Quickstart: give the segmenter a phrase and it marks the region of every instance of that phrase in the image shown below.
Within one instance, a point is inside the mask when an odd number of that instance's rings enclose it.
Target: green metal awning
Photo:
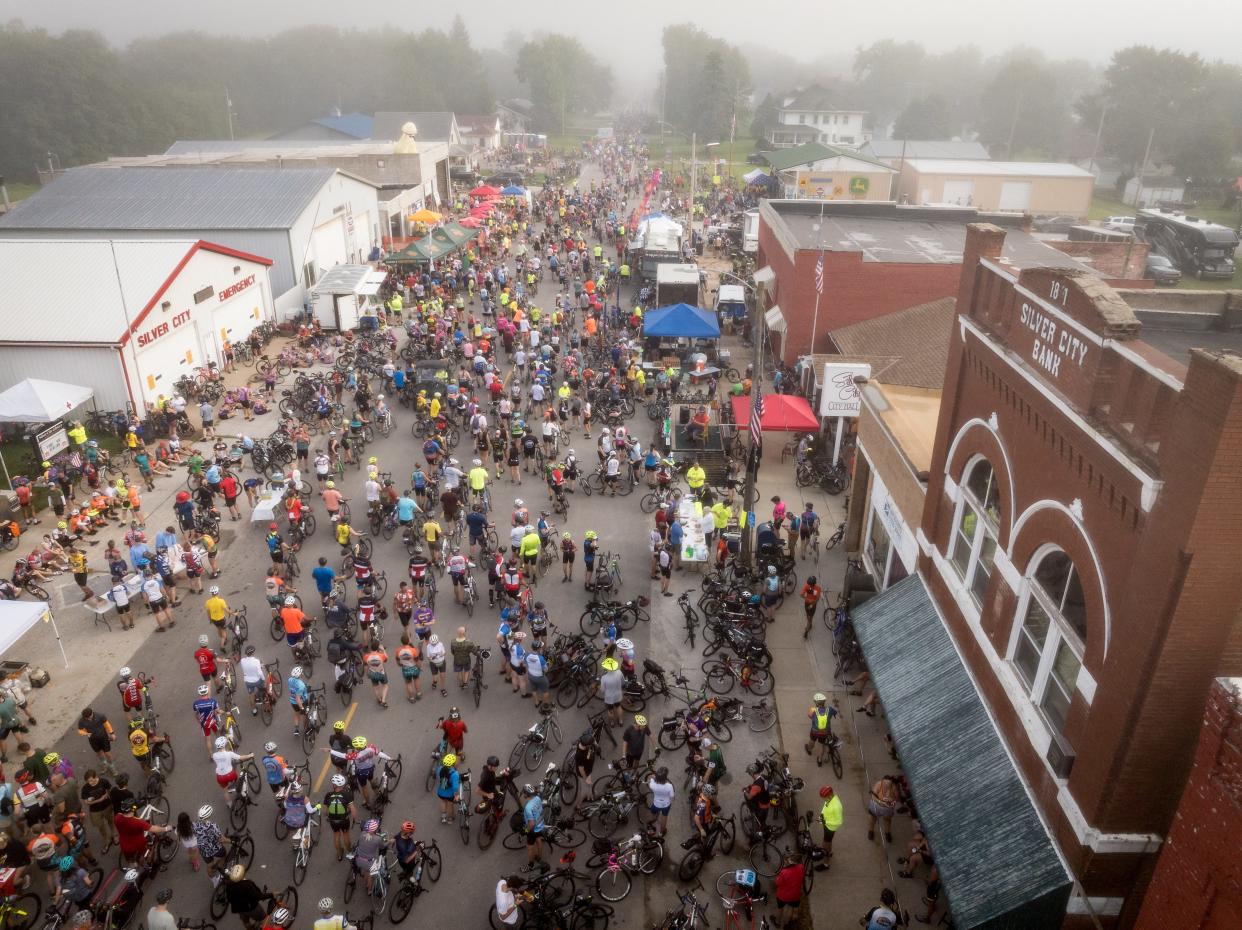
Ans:
[[[1037,811],[921,577],[915,573],[852,611],[854,625],[916,801],[919,817],[934,854],[956,927],[960,930],[1052,930],[1062,925],[1072,881]]]

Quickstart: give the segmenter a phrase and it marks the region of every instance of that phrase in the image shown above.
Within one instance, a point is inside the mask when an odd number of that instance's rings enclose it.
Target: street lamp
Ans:
[[[695,200],[697,189],[697,133],[692,133],[692,167],[691,190],[689,209],[689,227],[691,240],[693,245],[694,219]],[[704,144],[707,149],[721,145],[719,141]]]

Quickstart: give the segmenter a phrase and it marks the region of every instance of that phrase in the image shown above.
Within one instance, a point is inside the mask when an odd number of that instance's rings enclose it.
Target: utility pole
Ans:
[[[228,90],[226,86],[226,110],[227,114],[229,135],[230,141],[234,141],[234,136],[233,115],[231,98]]]
[[[747,515],[741,539],[740,556],[743,565],[749,566],[751,562],[755,529],[749,517],[749,503],[756,494],[755,488],[762,450],[762,442],[756,444],[752,434],[742,501],[743,513]],[[752,394],[751,402],[752,412],[755,401],[755,392],[762,390],[764,340],[766,325],[764,318],[766,286],[757,284],[755,293],[756,303],[751,325],[753,349]],[[749,417],[745,428],[749,431]],[[737,428],[744,428],[739,423]]]
[[[688,230],[691,244],[693,247],[694,215],[694,206],[697,184],[697,133],[692,131],[692,155],[691,176],[690,199],[688,213]]]
[[[1094,174],[1094,165],[1098,152],[1102,137],[1102,133],[1104,126],[1105,118],[1108,108],[1107,102],[1102,107],[1092,152],[1089,163],[1088,171]]]
[[[1006,152],[1006,157],[1011,160],[1013,159],[1013,150],[1014,140],[1016,133],[1016,128],[1023,100],[1023,95],[1020,90],[1015,102],[1014,111],[1007,143]]]

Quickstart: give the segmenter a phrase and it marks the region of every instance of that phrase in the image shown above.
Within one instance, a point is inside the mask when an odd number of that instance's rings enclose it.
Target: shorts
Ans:
[[[605,708],[608,710],[612,710],[620,706],[621,702],[612,703],[605,701]]]
[[[163,597],[150,601],[148,605],[151,613],[154,614],[165,609],[166,603]]]
[[[227,507],[232,508],[236,503],[238,495],[228,496],[227,495],[223,498]]]
[[[415,634],[420,641],[426,641],[432,633],[429,627],[415,627]]]
[[[74,572],[73,575],[74,580],[79,586],[84,587],[86,586],[88,578],[88,573],[84,572]]]
[[[216,781],[221,787],[228,788],[231,784],[237,780],[238,776],[236,771],[231,771],[224,775],[216,774]]]
[[[453,586],[464,586],[465,578],[465,573],[450,573]]]
[[[263,681],[259,680],[253,681],[245,680],[244,684],[246,692],[251,695],[259,693],[263,688]]]
[[[893,816],[895,812],[895,807],[881,804],[874,798],[868,799],[867,808],[869,813],[878,818],[888,818]]]
[[[658,807],[653,804],[649,806],[649,808],[652,814],[657,817],[665,816],[669,815],[670,807]]]
[[[355,770],[354,774],[354,778],[358,785],[362,786],[370,783],[373,777],[375,769],[372,768],[361,770]]]
[[[429,664],[433,674],[443,674],[446,667],[445,662],[441,661],[441,662],[430,661]]]
[[[519,676],[525,676],[527,673],[527,669],[524,663],[518,666],[509,665],[513,673]]]
[[[202,672],[200,669],[200,675],[204,683],[209,682],[214,678],[216,673],[212,672]]]
[[[185,572],[187,579],[191,579],[201,577],[202,573],[201,568],[193,569],[186,567]]]
[[[817,603],[805,602],[804,600],[804,610],[808,618],[813,617],[817,607]]]
[[[662,565],[659,570],[662,577],[665,578],[670,578],[672,570],[671,565],[667,566]]]
[[[471,665],[469,659],[465,660],[464,662],[460,662],[454,659],[453,664],[453,672],[469,672]]]
[[[526,833],[526,843],[527,847],[536,845],[542,838],[542,830],[534,831]]]
[[[420,667],[416,665],[414,666],[404,666],[401,668],[403,680],[409,681],[418,679],[421,673]]]
[[[299,632],[297,633],[287,633],[285,637],[288,645],[293,646],[299,643],[304,638],[305,634],[304,632]]]
[[[538,560],[538,553],[533,555],[523,554],[522,556],[522,560],[525,565],[534,566]]]
[[[276,551],[270,552],[271,561],[275,564],[280,564],[284,562],[283,550],[278,550]]]
[[[369,672],[368,676],[372,684],[377,685],[388,684],[388,678],[386,673],[382,672]]]
[[[346,834],[350,833],[351,823],[349,818],[337,818],[329,817],[328,820],[332,832]]]
[[[105,732],[93,733],[88,736],[88,743],[91,749],[96,752],[105,752],[110,750],[111,746],[111,740]]]
[[[775,606],[779,599],[779,595],[764,593],[762,599],[764,606]]]
[[[550,683],[548,677],[542,676],[529,676],[529,682],[531,690],[537,693],[544,694],[548,693],[550,689]]]
[[[116,611],[118,615],[122,615],[130,613],[130,605],[128,602],[124,604],[116,604]]]

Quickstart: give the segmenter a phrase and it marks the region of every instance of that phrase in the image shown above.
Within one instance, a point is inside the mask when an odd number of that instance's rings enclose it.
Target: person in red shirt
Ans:
[[[237,479],[230,473],[226,473],[220,484],[220,489],[232,520],[236,521],[241,518],[236,504],[240,489]]]
[[[774,879],[777,910],[775,925],[780,928],[789,927],[796,923],[803,892],[803,883],[805,875],[805,867],[794,854],[789,854],[785,856],[784,863]]]
[[[26,525],[33,525],[39,522],[35,515],[32,489],[28,483],[23,482],[15,486],[14,491],[18,503],[21,509],[22,516]]]
[[[174,827],[167,825],[161,826],[155,825],[134,815],[135,801],[130,799],[122,803],[122,810],[115,815],[114,822],[118,839],[118,844],[122,858],[126,863],[135,864],[145,854],[147,847],[146,834],[160,834],[170,832]]]
[[[215,654],[209,646],[209,638],[205,635],[201,635],[198,640],[198,648],[193,655],[204,683],[213,683],[218,670]]]
[[[451,707],[448,719],[442,718],[437,722],[437,727],[443,730],[448,743],[459,757],[464,757],[464,736],[469,728],[461,718],[460,712],[457,707]]]

